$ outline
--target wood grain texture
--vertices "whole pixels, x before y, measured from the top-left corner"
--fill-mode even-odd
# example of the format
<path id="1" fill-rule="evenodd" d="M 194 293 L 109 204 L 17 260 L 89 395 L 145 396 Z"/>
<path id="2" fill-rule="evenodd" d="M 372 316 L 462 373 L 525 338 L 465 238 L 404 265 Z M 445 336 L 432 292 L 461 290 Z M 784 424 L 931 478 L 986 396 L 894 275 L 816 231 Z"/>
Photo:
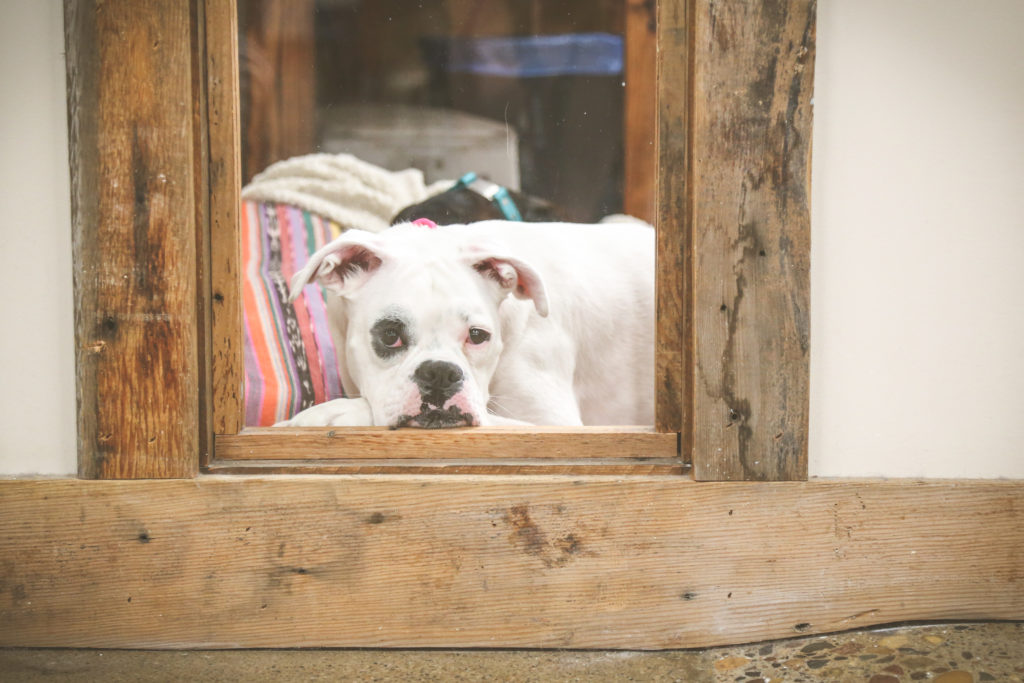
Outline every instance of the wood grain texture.
<path id="1" fill-rule="evenodd" d="M 853 480 L 705 485 L 674 478 L 538 477 L 292 477 L 279 479 L 202 477 L 189 481 L 0 481 L 0 554 L 4 579 L 0 593 L 0 645 L 98 647 L 468 647 L 679 648 L 754 641 L 910 620 L 1024 618 L 1024 505 L 1024 482 L 886 482 Z"/>
<path id="2" fill-rule="evenodd" d="M 277 459 L 379 459 L 387 457 L 400 459 L 465 458 L 477 459 L 528 458 L 551 459 L 653 458 L 675 459 L 678 455 L 676 434 L 657 433 L 648 427 L 529 427 L 478 427 L 438 430 L 405 429 L 393 430 L 386 427 L 346 428 L 250 428 L 235 436 L 218 437 L 217 452 L 219 458 L 240 460 Z"/>
<path id="3" fill-rule="evenodd" d="M 624 146 L 624 212 L 653 224 L 656 219 L 657 150 L 656 146 L 657 116 L 656 51 L 657 45 L 655 0 L 627 0 L 625 4 L 625 57 Z"/>
<path id="4" fill-rule="evenodd" d="M 203 25 L 205 38 L 201 57 L 205 68 L 205 77 L 202 82 L 206 105 L 202 122 L 208 146 L 205 152 L 206 202 L 209 258 L 208 289 L 204 290 L 211 319 L 211 335 L 208 360 L 212 370 L 209 380 L 210 430 L 213 434 L 237 434 L 244 426 L 241 274 L 239 215 L 241 182 L 239 112 L 239 69 L 236 1 L 218 0 L 204 3 Z M 208 462 L 209 453 L 207 449 L 203 463 Z"/>
<path id="5" fill-rule="evenodd" d="M 690 472 L 690 467 L 679 458 L 591 458 L 587 459 L 471 458 L 445 458 L 442 451 L 431 458 L 329 459 L 323 458 L 275 460 L 270 459 L 248 460 L 213 460 L 204 471 L 213 474 L 267 475 L 274 474 L 331 475 L 525 475 L 563 475 L 664 476 L 681 476 Z"/>
<path id="6" fill-rule="evenodd" d="M 65 6 L 71 168 L 79 459 L 81 476 L 100 478 L 187 477 L 197 472 L 197 385 L 196 242 L 194 209 L 190 22 L 188 2 L 66 1 Z"/>
<path id="7" fill-rule="evenodd" d="M 206 35 L 205 0 L 190 0 L 191 38 L 193 157 L 193 188 L 195 216 L 196 263 L 197 365 L 198 391 L 197 396 L 199 464 L 201 468 L 212 456 L 214 440 L 213 418 L 212 307 L 210 225 L 209 154 L 207 78 Z"/>
<path id="8" fill-rule="evenodd" d="M 543 474 L 680 475 L 690 471 L 678 455 L 678 440 L 675 434 L 654 432 L 651 428 L 626 426 L 622 427 L 538 427 L 524 428 L 504 427 L 437 430 L 392 430 L 385 427 L 355 428 L 249 428 L 234 436 L 217 436 L 216 446 L 217 458 L 205 468 L 209 473 L 264 474 L 276 473 L 343 474 Z"/>
<path id="9" fill-rule="evenodd" d="M 806 478 L 809 375 L 809 323 L 810 167 L 816 6 L 814 0 L 774 0 L 770 2 L 722 2 L 698 0 L 692 28 L 695 40 L 693 127 L 693 174 L 694 330 L 694 475 L 701 480 L 781 480 Z"/>
<path id="10" fill-rule="evenodd" d="M 657 31 L 657 223 L 656 338 L 656 394 L 655 427 L 660 431 L 682 433 L 682 455 L 689 460 L 692 452 L 692 336 L 690 332 L 692 316 L 691 294 L 692 264 L 692 160 L 691 87 L 693 62 L 691 20 L 692 0 L 664 0 L 658 3 Z"/>

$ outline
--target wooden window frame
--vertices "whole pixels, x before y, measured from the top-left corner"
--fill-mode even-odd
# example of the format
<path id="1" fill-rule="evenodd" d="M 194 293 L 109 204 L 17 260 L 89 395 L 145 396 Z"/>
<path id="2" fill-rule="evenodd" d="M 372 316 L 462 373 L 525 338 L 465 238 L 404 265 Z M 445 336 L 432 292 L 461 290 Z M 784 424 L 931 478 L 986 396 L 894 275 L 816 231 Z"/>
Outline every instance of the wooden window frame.
<path id="1" fill-rule="evenodd" d="M 204 449 L 199 468 L 206 473 L 388 473 L 539 474 L 572 473 L 634 475 L 685 474 L 689 468 L 679 453 L 678 420 L 667 412 L 676 409 L 678 401 L 659 401 L 656 426 L 547 427 L 541 428 L 500 427 L 437 431 L 390 430 L 384 427 L 283 429 L 245 427 L 242 376 L 239 236 L 237 229 L 240 201 L 240 156 L 238 101 L 238 31 L 234 1 L 198 7 L 206 16 L 196 17 L 200 35 L 197 44 L 205 53 L 195 63 L 206 72 L 195 78 L 201 104 L 196 129 L 208 132 L 209 141 L 196 161 L 198 196 L 208 199 L 211 219 L 218 222 L 202 233 L 209 241 L 210 262 L 206 267 L 211 288 L 206 294 L 212 330 L 210 396 L 204 397 L 209 409 L 211 447 Z M 679 285 L 678 278 L 665 278 L 662 288 Z M 228 170 L 217 175 L 212 168 Z M 653 99 L 653 88 L 644 93 Z"/>
<path id="2" fill-rule="evenodd" d="M 656 409 L 654 427 L 512 428 L 473 429 L 470 433 L 393 432 L 382 428 L 331 428 L 294 433 L 244 426 L 239 237 L 237 231 L 239 208 L 238 30 L 234 2 L 196 3 L 193 18 L 192 98 L 196 102 L 194 175 L 200 271 L 197 281 L 201 351 L 197 371 L 203 379 L 196 418 L 206 421 L 199 468 L 208 473 L 320 472 L 329 473 L 500 473 L 681 474 L 691 466 L 698 480 L 806 479 L 809 305 L 809 167 L 813 73 L 813 5 L 806 2 L 789 13 L 739 12 L 725 22 L 752 26 L 749 44 L 696 58 L 697 31 L 685 31 L 688 3 L 666 3 L 656 36 L 660 57 L 657 99 L 661 104 L 654 154 L 630 154 L 630 164 L 658 166 L 657 258 Z M 648 39 L 642 6 L 627 12 L 634 49 Z M 646 97 L 626 96 L 629 122 L 640 135 L 651 133 L 637 107 Z M 644 50 L 629 49 L 630 80 L 643 84 Z M 722 97 L 721 92 L 753 92 L 762 99 Z M 687 41 L 667 41 L 683 31 Z M 703 161 L 697 168 L 690 161 L 694 153 Z"/>
<path id="3" fill-rule="evenodd" d="M 204 190 L 202 158 L 218 136 L 216 87 L 206 99 L 191 96 L 207 76 L 188 58 L 202 41 L 202 16 L 231 7 L 213 0 L 147 2 L 67 0 L 66 11 L 75 239 L 81 478 L 0 480 L 0 645 L 106 647 L 528 647 L 657 649 L 746 642 L 912 620 L 1024 619 L 1023 481 L 832 480 L 700 482 L 682 476 L 370 474 L 256 477 L 200 474 L 200 455 L 219 427 L 210 423 L 212 343 L 219 301 L 206 222 L 230 220 Z M 792 437 L 761 434 L 755 419 L 780 385 L 762 379 L 784 375 L 788 412 L 806 421 L 804 375 L 793 376 L 768 321 L 746 321 L 729 303 L 768 300 L 787 285 L 768 264 L 783 261 L 799 277 L 806 265 L 800 241 L 772 232 L 780 216 L 791 216 L 800 232 L 806 168 L 781 153 L 802 144 L 791 99 L 770 93 L 797 91 L 814 54 L 782 50 L 766 62 L 750 62 L 745 42 L 778 35 L 792 21 L 813 38 L 813 0 L 721 4 L 705 0 L 662 0 L 660 11 L 659 224 L 659 249 L 682 274 L 679 299 L 665 299 L 664 278 L 659 282 L 659 342 L 678 340 L 658 353 L 678 401 L 658 413 L 694 453 L 694 471 L 718 478 L 780 478 L 794 458 L 777 458 L 761 471 L 757 449 Z M 708 350 L 721 343 L 724 329 L 738 361 L 766 364 L 756 393 L 711 361 Z M 767 109 L 753 133 L 733 116 L 748 105 Z M 723 432 L 738 449 L 725 458 L 702 453 Z M 694 277 L 709 268 L 736 275 L 724 284 Z M 797 326 L 807 310 L 796 306 L 784 323 Z M 730 78 L 743 72 L 756 75 L 744 89 Z M 731 270 L 716 265 L 725 252 L 738 257 Z M 210 164 L 209 183 L 232 171 Z M 730 381 L 721 387 L 709 380 L 715 371 Z M 789 238 L 789 259 L 774 251 Z M 805 304 L 799 285 L 789 295 Z M 784 443 L 784 454 L 804 452 Z"/>

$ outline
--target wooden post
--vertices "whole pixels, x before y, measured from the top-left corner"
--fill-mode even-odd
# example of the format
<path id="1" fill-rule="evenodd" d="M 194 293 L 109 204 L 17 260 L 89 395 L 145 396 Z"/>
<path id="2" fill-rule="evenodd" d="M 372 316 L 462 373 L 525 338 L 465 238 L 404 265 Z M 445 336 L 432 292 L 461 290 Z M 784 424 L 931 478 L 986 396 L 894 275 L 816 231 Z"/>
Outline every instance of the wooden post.
<path id="1" fill-rule="evenodd" d="M 693 134 L 689 197 L 692 205 L 685 217 L 693 260 L 688 339 L 693 345 L 692 405 L 683 407 L 692 414 L 694 476 L 700 480 L 781 480 L 806 478 L 809 375 L 809 324 L 810 168 L 816 4 L 814 0 L 774 0 L 770 2 L 722 2 L 695 0 L 692 24 L 687 31 L 693 42 L 693 101 L 689 124 Z"/>
<path id="2" fill-rule="evenodd" d="M 244 427 L 243 350 L 239 223 L 241 179 L 240 157 L 238 14 L 235 0 L 193 0 L 195 7 L 193 15 L 193 66 L 196 143 L 195 167 L 197 243 L 200 247 L 199 287 L 201 389 L 199 393 L 201 425 L 200 438 L 200 465 L 206 467 L 213 458 L 214 435 L 235 435 Z"/>
<path id="3" fill-rule="evenodd" d="M 80 476 L 94 478 L 190 477 L 197 471 L 197 382 L 196 247 L 192 168 L 193 156 L 189 2 L 65 1 L 71 169 L 79 454 Z"/>
<path id="4" fill-rule="evenodd" d="M 664 0 L 658 3 L 657 32 L 657 203 L 656 360 L 656 396 L 655 427 L 660 432 L 681 432 L 682 455 L 688 460 L 692 451 L 692 348 L 689 322 L 692 318 L 689 285 L 692 267 L 692 239 L 688 233 L 692 229 L 691 164 L 691 88 L 693 59 L 690 20 L 693 10 L 693 0 Z"/>

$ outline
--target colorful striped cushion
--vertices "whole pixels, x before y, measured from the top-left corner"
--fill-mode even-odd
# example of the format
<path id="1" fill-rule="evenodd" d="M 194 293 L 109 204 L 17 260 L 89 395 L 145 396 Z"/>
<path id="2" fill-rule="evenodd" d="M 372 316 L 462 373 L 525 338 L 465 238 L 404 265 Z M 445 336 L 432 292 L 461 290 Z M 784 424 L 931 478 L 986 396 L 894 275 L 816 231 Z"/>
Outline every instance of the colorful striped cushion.
<path id="1" fill-rule="evenodd" d="M 293 304 L 288 302 L 290 278 L 306 263 L 310 254 L 340 234 L 340 226 L 319 216 L 295 207 L 281 204 L 242 201 L 242 235 L 245 423 L 249 426 L 266 426 L 288 418 L 301 410 L 324 401 L 344 396 L 340 378 L 338 358 L 327 324 L 324 293 L 321 287 L 310 284 Z"/>

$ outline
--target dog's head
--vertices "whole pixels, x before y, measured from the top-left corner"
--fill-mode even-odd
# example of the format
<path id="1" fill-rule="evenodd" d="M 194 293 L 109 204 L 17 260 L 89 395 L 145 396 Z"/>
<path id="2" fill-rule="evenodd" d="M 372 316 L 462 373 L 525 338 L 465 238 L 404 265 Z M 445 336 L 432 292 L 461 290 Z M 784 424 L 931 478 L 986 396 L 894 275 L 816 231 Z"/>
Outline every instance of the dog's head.
<path id="1" fill-rule="evenodd" d="M 428 218 L 439 225 L 462 224 L 486 220 L 500 220 L 505 217 L 494 202 L 482 196 L 468 187 L 457 183 L 454 187 L 432 196 L 421 202 L 405 207 L 391 221 L 392 226 L 420 218 Z M 569 220 L 566 214 L 552 203 L 534 196 L 508 190 L 509 194 L 525 221 L 530 222 L 557 222 Z"/>
<path id="2" fill-rule="evenodd" d="M 319 281 L 336 300 L 331 303 L 332 321 L 344 360 L 346 392 L 367 399 L 377 425 L 435 428 L 480 425 L 490 399 L 488 388 L 505 343 L 499 310 L 509 296 L 531 300 L 540 316 L 547 315 L 547 297 L 539 274 L 526 263 L 485 244 L 475 243 L 463 227 L 433 229 L 401 224 L 379 234 L 350 230 L 312 255 L 308 263 L 293 277 L 291 295 L 294 300 L 308 283 Z"/>

